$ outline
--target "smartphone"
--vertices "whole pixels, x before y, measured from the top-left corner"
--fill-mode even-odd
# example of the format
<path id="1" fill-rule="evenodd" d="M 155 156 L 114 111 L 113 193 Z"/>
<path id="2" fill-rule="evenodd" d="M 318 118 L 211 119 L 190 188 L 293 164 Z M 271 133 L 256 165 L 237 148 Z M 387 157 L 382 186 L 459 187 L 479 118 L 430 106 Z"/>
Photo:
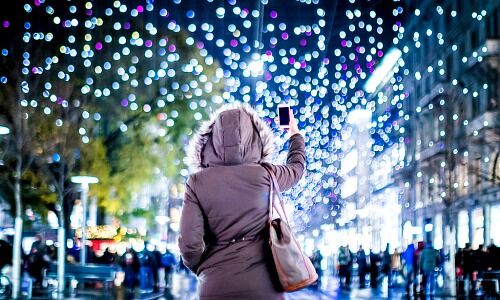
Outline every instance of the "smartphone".
<path id="1" fill-rule="evenodd" d="M 282 104 L 278 105 L 278 106 L 279 126 L 283 128 L 289 128 L 290 124 L 290 106 L 286 104 Z"/>

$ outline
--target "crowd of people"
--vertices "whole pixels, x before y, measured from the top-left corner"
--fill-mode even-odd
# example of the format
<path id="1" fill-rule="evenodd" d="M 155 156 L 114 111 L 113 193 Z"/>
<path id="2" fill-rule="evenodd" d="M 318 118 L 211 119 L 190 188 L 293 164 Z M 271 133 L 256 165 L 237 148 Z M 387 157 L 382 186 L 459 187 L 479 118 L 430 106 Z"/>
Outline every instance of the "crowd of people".
<path id="1" fill-rule="evenodd" d="M 500 271 L 500 248 L 496 246 L 492 241 L 489 246 L 479 245 L 478 249 L 474 250 L 470 243 L 466 243 L 465 248 L 459 248 L 455 256 L 455 262 L 457 278 L 459 280 L 468 280 L 468 288 L 471 293 L 475 293 L 478 281 L 483 279 L 486 272 L 491 271 Z"/>
<path id="2" fill-rule="evenodd" d="M 377 289 L 385 277 L 389 288 L 394 287 L 400 283 L 404 283 L 407 294 L 433 294 L 436 288 L 437 276 L 444 273 L 444 262 L 450 258 L 445 256 L 443 249 L 438 250 L 433 248 L 432 244 L 421 241 L 416 244 L 410 243 L 403 252 L 396 249 L 390 254 L 388 243 L 383 253 L 375 253 L 372 249 L 367 256 L 361 245 L 357 252 L 353 253 L 348 246 L 342 246 L 338 249 L 337 258 L 337 272 L 341 289 L 350 290 L 354 271 L 359 278 L 359 288 L 367 288 L 367 277 L 369 273 L 369 286 Z M 464 249 L 458 249 L 455 258 L 457 280 L 468 280 L 470 292 L 474 293 L 478 282 L 487 271 L 500 271 L 499 248 L 492 243 L 487 247 L 481 244 L 477 250 L 473 250 L 469 243 Z"/>
<path id="3" fill-rule="evenodd" d="M 111 246 L 107 247 L 102 251 L 94 251 L 88 244 L 86 254 L 86 263 L 90 264 L 119 266 L 123 273 L 123 285 L 130 291 L 137 289 L 148 292 L 158 291 L 161 285 L 166 288 L 170 288 L 172 283 L 172 276 L 174 269 L 178 267 L 182 270 L 187 270 L 175 254 L 167 249 L 163 249 L 160 251 L 158 247 L 150 243 L 146 243 L 139 250 L 135 250 L 130 244 L 123 253 L 118 253 L 116 247 Z M 38 234 L 27 253 L 22 252 L 22 269 L 24 276 L 28 276 L 32 278 L 34 286 L 40 288 L 43 286 L 44 272 L 50 265 L 57 263 L 57 247 L 51 242 L 48 243 L 42 235 Z M 12 244 L 5 240 L 0 240 L 0 269 L 8 265 L 12 265 Z M 74 247 L 67 248 L 66 255 L 67 264 L 78 264 L 80 261 L 80 247 L 75 243 Z M 164 276 L 160 276 L 160 272 L 164 272 Z"/>

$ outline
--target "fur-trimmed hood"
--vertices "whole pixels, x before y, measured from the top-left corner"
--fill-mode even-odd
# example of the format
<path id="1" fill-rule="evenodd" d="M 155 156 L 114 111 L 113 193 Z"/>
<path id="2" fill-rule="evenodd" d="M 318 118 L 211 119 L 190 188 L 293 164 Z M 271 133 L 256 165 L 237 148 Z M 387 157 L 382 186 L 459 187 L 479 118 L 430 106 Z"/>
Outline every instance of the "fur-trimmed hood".
<path id="1" fill-rule="evenodd" d="M 253 163 L 269 162 L 272 158 L 275 152 L 275 136 L 268 124 L 261 119 L 253 108 L 246 104 L 236 103 L 224 105 L 213 114 L 209 121 L 204 122 L 189 144 L 187 151 L 187 157 L 186 162 L 190 170 L 190 173 L 194 173 L 208 167 L 219 166 L 226 166 Z"/>

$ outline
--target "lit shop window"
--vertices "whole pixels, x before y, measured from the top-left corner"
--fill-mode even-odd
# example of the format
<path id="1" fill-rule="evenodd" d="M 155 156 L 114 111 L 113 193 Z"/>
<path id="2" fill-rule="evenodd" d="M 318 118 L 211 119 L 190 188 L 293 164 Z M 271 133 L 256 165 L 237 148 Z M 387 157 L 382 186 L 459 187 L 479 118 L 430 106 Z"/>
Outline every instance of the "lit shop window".
<path id="1" fill-rule="evenodd" d="M 491 207 L 490 228 L 490 229 L 491 238 L 496 246 L 500 245 L 500 230 L 497 229 L 500 228 L 500 204 Z M 488 246 L 490 242 L 491 241 L 488 241 Z"/>
<path id="2" fill-rule="evenodd" d="M 472 245 L 473 249 L 478 249 L 479 245 L 484 244 L 484 220 L 483 209 L 484 208 L 480 207 L 475 209 L 472 212 Z"/>
<path id="3" fill-rule="evenodd" d="M 464 248 L 465 244 L 469 242 L 469 218 L 467 210 L 463 210 L 459 212 L 458 217 L 457 239 L 459 249 L 460 248 Z"/>

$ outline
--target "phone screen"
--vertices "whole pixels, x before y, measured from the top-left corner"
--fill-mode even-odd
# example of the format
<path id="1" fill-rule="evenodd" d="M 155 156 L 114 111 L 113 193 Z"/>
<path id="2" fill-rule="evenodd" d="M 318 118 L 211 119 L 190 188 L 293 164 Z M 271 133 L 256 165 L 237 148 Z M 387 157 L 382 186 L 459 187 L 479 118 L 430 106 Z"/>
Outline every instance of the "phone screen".
<path id="1" fill-rule="evenodd" d="M 290 120 L 289 107 L 279 107 L 279 122 L 280 126 L 289 126 Z"/>

